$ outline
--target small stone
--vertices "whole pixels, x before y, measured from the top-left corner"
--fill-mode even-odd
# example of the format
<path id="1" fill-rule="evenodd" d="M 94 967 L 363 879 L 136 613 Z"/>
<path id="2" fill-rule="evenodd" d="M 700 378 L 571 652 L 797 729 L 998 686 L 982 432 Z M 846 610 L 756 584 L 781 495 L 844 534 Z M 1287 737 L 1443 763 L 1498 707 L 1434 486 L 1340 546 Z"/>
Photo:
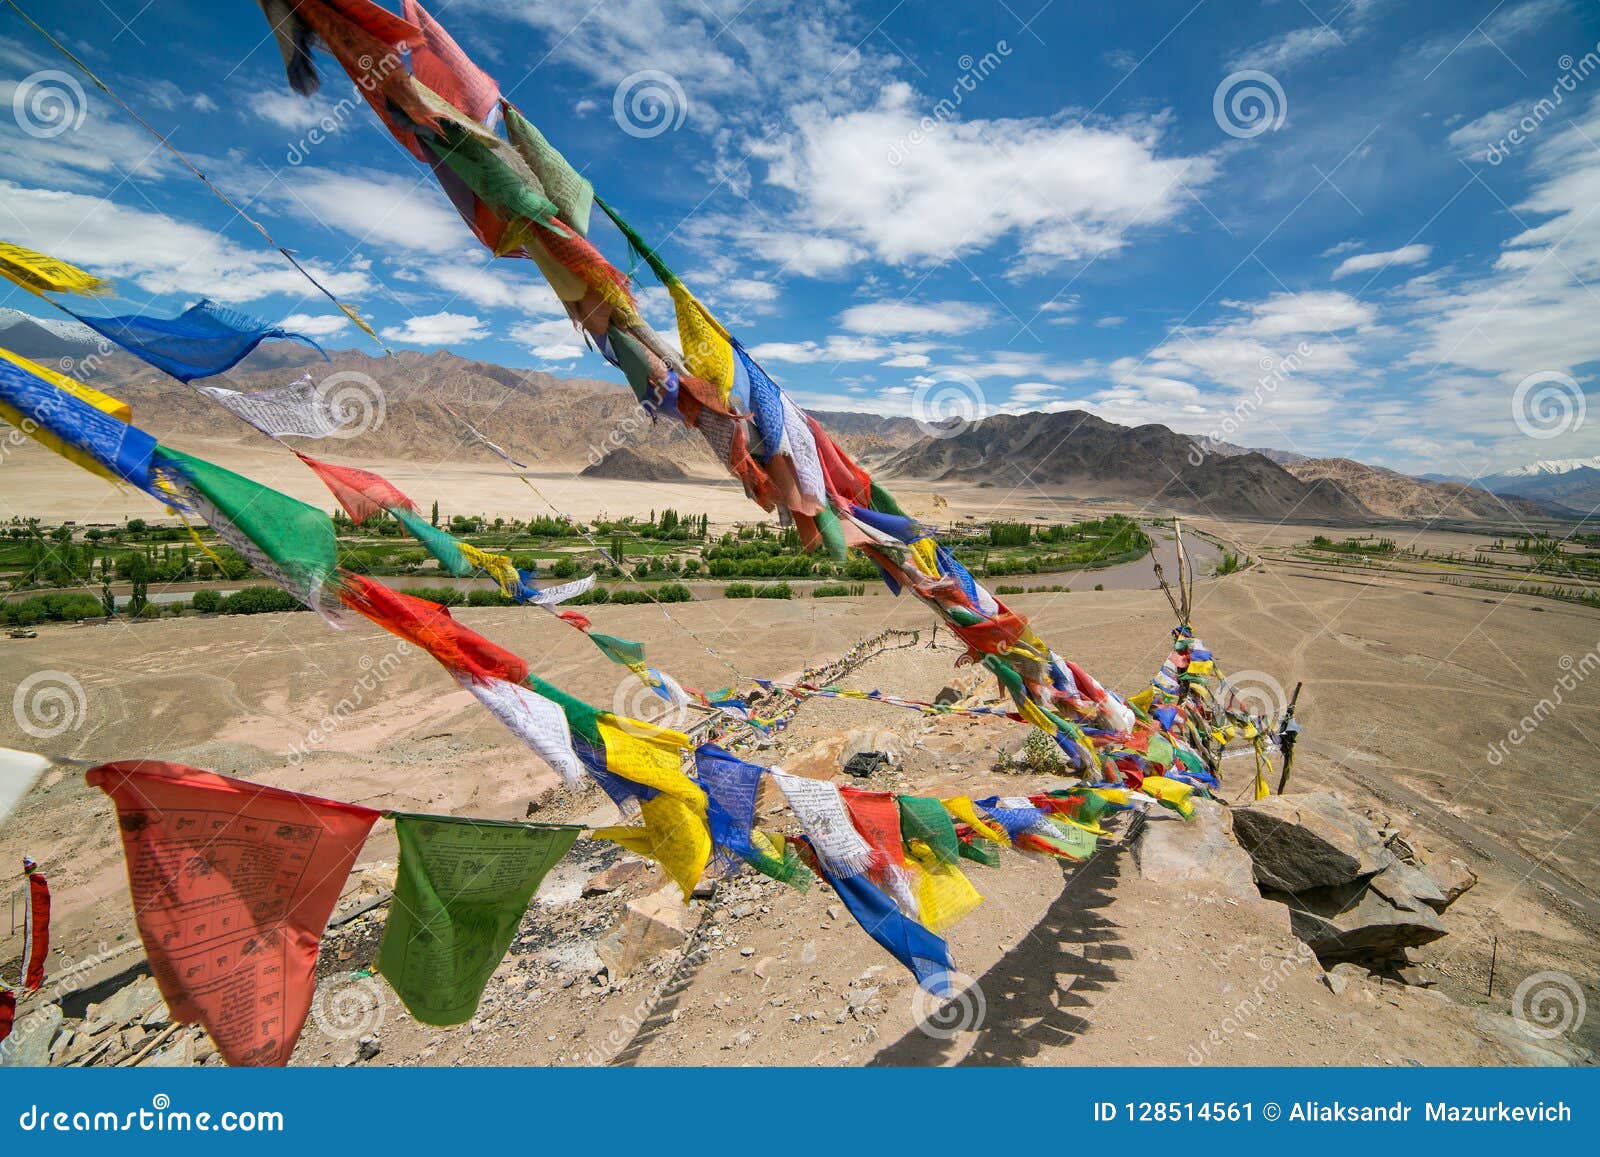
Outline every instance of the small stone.
<path id="1" fill-rule="evenodd" d="M 740 955 L 744 957 L 749 957 L 755 955 L 755 949 L 750 946 L 745 946 L 740 949 Z"/>

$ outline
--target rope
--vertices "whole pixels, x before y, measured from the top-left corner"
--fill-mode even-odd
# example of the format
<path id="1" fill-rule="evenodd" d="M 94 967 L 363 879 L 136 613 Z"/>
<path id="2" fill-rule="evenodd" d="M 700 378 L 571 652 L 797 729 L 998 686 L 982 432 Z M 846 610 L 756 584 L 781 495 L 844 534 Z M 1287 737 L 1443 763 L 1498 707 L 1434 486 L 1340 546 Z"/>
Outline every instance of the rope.
<path id="1" fill-rule="evenodd" d="M 261 223 L 251 216 L 207 177 L 191 160 L 139 114 L 86 64 L 29 15 L 13 0 L 3 0 L 7 5 L 136 122 L 175 157 L 219 199 L 256 230 L 268 244 L 277 250 L 303 277 L 380 346 L 387 355 L 393 353 L 354 308 L 342 302 L 313 276 L 294 256 L 289 249 L 278 243 Z"/>

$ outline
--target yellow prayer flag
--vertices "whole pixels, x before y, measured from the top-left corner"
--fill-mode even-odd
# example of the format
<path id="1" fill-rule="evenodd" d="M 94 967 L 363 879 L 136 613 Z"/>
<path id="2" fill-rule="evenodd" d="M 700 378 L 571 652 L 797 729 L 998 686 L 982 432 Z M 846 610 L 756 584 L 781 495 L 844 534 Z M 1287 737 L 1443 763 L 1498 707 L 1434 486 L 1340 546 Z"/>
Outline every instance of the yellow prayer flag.
<path id="1" fill-rule="evenodd" d="M 486 551 L 463 541 L 457 544 L 463 556 L 474 566 L 485 571 L 496 581 L 504 595 L 512 598 L 520 588 L 520 580 L 515 567 L 510 558 L 505 555 Z"/>
<path id="2" fill-rule="evenodd" d="M 915 865 L 914 893 L 921 922 L 931 931 L 939 933 L 962 919 L 982 903 L 983 897 L 958 867 L 941 862 L 924 841 L 912 839 L 907 846 L 908 853 Z"/>
<path id="3" fill-rule="evenodd" d="M 971 827 L 976 835 L 1004 845 L 1010 845 L 1009 836 L 1004 828 L 984 820 L 978 816 L 975 806 L 970 797 L 958 796 L 942 800 L 943 805 L 953 817 Z"/>
<path id="4" fill-rule="evenodd" d="M 705 869 L 712 851 L 712 843 L 703 807 L 698 811 L 673 796 L 663 793 L 641 803 L 640 809 L 644 827 L 620 826 L 595 829 L 594 838 L 610 840 L 659 863 L 682 890 L 685 900 L 689 898 Z"/>
<path id="5" fill-rule="evenodd" d="M 1145 793 L 1173 807 L 1186 819 L 1194 814 L 1194 804 L 1189 800 L 1194 788 L 1190 785 L 1161 776 L 1146 776 L 1142 782 L 1141 788 Z"/>
<path id="6" fill-rule="evenodd" d="M 681 753 L 694 745 L 688 735 L 642 721 L 624 718 L 608 712 L 599 712 L 597 724 L 605 749 L 607 769 L 629 781 L 646 786 L 678 799 L 703 815 L 706 808 L 705 792 L 683 772 Z"/>
<path id="7" fill-rule="evenodd" d="M 13 243 L 0 242 L 0 275 L 33 293 L 54 292 L 93 295 L 108 293 L 112 288 L 108 282 L 77 267 L 44 254 Z"/>
<path id="8" fill-rule="evenodd" d="M 726 331 L 716 322 L 688 289 L 681 282 L 668 287 L 676 308 L 678 330 L 685 364 L 692 374 L 714 385 L 724 401 L 729 397 L 733 384 L 733 350 Z"/>

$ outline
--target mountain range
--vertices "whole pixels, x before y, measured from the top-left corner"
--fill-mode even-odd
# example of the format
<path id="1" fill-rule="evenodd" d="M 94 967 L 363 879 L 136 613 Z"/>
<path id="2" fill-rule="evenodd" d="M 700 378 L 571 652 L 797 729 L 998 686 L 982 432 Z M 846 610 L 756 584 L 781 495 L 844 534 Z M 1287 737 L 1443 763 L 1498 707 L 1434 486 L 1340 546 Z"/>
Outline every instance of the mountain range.
<path id="1" fill-rule="evenodd" d="M 883 476 L 918 481 L 956 481 L 994 488 L 1042 488 L 1087 499 L 1112 499 L 1174 510 L 1243 518 L 1355 521 L 1376 517 L 1522 520 L 1600 508 L 1600 471 L 1591 460 L 1538 464 L 1494 479 L 1417 478 L 1345 459 L 1310 459 L 1298 454 L 1188 437 L 1161 425 L 1120 426 L 1083 411 L 994 415 L 971 425 L 929 432 L 910 418 L 865 413 L 816 411 L 815 416 L 848 452 Z M 493 461 L 492 454 L 468 437 L 447 407 L 535 470 L 574 472 L 597 466 L 597 476 L 659 477 L 666 467 L 705 480 L 727 477 L 700 437 L 673 420 L 651 421 L 622 384 L 510 368 L 439 351 L 401 351 L 385 358 L 339 349 L 326 362 L 297 343 L 271 342 L 208 384 L 249 392 L 279 387 L 307 373 L 319 381 L 342 374 L 347 391 L 383 413 L 381 422 L 336 446 L 340 460 Z M 72 373 L 129 402 L 139 423 L 158 437 L 254 445 L 260 436 L 224 415 L 213 402 L 122 351 L 100 352 L 98 338 L 78 324 L 0 310 L 0 345 Z"/>

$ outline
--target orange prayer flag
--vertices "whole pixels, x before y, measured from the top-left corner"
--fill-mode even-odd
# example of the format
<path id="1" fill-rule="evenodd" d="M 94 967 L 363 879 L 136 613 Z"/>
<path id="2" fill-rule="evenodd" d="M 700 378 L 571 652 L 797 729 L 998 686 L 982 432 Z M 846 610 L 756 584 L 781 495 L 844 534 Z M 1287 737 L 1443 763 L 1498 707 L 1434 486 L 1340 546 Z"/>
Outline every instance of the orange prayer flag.
<path id="1" fill-rule="evenodd" d="M 320 939 L 343 884 L 379 811 L 236 780 L 170 762 L 137 760 L 104 764 L 87 771 L 86 782 L 106 792 L 116 804 L 138 929 L 155 977 L 176 1022 L 203 1024 L 227 1063 L 234 1066 L 284 1065 L 292 1052 L 312 1003 Z"/>

